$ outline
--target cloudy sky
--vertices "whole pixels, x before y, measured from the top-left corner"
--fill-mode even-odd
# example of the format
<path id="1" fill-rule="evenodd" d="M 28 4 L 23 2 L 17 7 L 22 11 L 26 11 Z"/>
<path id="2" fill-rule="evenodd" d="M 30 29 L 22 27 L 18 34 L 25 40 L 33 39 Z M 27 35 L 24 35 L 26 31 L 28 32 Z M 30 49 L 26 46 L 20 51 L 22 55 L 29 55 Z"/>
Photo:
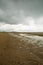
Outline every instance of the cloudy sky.
<path id="1" fill-rule="evenodd" d="M 25 32 L 43 32 L 43 0 L 0 0 L 0 31 L 8 31 L 6 32 L 10 31 L 8 32 L 13 31 L 15 31 L 20 32 L 18 31 L 22 32 L 20 31 Z"/>

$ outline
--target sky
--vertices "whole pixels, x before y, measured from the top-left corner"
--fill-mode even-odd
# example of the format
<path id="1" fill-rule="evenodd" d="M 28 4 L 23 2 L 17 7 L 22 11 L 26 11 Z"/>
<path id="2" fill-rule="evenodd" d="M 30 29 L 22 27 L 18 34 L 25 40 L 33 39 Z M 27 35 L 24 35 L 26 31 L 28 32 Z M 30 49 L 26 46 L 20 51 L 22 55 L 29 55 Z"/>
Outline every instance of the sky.
<path id="1" fill-rule="evenodd" d="M 43 0 L 0 0 L 0 32 L 4 32 L 2 31 L 9 32 L 16 32 L 14 31 L 19 32 L 43 32 Z"/>

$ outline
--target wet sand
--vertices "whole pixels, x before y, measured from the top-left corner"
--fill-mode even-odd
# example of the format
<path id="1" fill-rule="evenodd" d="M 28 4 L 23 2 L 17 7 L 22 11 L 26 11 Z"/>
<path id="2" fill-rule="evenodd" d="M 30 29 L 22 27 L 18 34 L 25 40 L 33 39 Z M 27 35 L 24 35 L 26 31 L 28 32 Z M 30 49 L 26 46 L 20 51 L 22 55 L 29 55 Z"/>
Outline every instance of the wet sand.
<path id="1" fill-rule="evenodd" d="M 16 34 L 15 32 L 13 36 L 10 33 L 0 33 L 0 65 L 43 65 L 43 44 L 42 43 L 43 43 L 43 41 L 41 41 L 41 46 L 37 44 L 40 43 L 39 39 L 38 41 L 34 41 L 34 42 L 32 42 L 33 40 L 31 41 L 31 39 L 30 38 L 22 37 L 21 36 L 20 37 L 18 33 Z M 34 43 L 36 43 L 34 44 Z M 19 36 L 19 37 L 18 36 Z"/>

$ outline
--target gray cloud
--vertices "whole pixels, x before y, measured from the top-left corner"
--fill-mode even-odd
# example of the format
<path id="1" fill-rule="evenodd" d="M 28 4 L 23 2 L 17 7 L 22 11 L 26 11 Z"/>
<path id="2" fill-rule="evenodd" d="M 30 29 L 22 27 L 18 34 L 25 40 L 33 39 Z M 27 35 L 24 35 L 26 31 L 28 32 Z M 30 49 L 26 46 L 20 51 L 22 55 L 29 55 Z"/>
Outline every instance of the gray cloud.
<path id="1" fill-rule="evenodd" d="M 24 21 L 24 17 L 28 17 L 29 16 L 34 18 L 35 19 L 41 16 L 43 16 L 43 0 L 0 0 L 0 22 L 3 22 L 11 24 L 15 24 L 22 23 Z M 25 13 L 22 12 L 21 14 L 21 10 L 25 11 L 23 12 Z M 12 18 L 13 17 L 15 18 Z"/>
<path id="2" fill-rule="evenodd" d="M 0 31 L 40 31 L 38 32 L 43 31 L 43 0 L 0 0 Z"/>

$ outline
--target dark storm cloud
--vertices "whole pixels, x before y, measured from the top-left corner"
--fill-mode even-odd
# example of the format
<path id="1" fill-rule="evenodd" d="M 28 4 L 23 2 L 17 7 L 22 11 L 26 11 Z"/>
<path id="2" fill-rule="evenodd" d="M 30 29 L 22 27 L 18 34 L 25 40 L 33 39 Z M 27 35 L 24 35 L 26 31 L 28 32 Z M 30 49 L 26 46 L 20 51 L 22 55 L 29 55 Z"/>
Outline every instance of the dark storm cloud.
<path id="1" fill-rule="evenodd" d="M 43 16 L 43 0 L 0 0 L 0 22 L 10 23 L 13 24 L 14 23 L 15 24 L 23 22 L 21 21 L 23 18 L 23 16 L 29 16 L 36 18 L 42 16 Z M 23 13 L 25 14 L 21 15 L 21 12 L 19 11 L 23 10 L 25 12 Z M 13 20 L 12 18 L 13 16 Z"/>

